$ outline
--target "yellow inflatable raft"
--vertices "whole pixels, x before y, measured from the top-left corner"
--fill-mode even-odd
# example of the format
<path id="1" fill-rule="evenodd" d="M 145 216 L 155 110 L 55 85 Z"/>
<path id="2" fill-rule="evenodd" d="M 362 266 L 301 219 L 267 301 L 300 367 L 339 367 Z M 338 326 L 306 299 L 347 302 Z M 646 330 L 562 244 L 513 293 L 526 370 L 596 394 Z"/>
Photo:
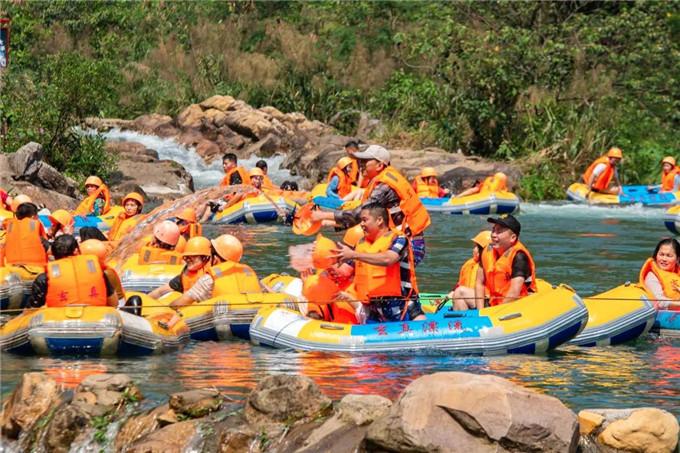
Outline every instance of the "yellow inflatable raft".
<path id="1" fill-rule="evenodd" d="M 581 346 L 604 346 L 621 344 L 635 339 L 648 333 L 653 326 L 656 316 L 656 311 L 650 301 L 646 290 L 640 285 L 628 283 L 602 293 L 583 300 L 589 313 L 588 323 L 582 333 L 569 342 Z"/>
<path id="2" fill-rule="evenodd" d="M 110 307 L 100 307 L 76 305 L 65 307 L 31 309 L 5 323 L 0 329 L 0 350 L 13 353 L 47 355 L 93 355 L 98 356 L 121 355 L 143 355 L 163 353 L 177 348 L 189 340 L 189 330 L 182 319 L 170 329 L 163 329 L 157 320 L 170 318 L 174 312 L 166 308 L 164 313 L 158 313 L 147 318 L 138 316 Z"/>

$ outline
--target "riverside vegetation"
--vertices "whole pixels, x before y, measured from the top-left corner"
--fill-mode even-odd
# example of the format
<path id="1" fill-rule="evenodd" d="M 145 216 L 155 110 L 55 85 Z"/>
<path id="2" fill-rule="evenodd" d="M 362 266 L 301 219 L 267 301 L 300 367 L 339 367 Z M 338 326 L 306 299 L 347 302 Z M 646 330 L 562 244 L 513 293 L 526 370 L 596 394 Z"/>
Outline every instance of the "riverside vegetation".
<path id="1" fill-rule="evenodd" d="M 679 152 L 680 90 L 676 71 L 679 64 L 680 19 L 674 2 L 344 2 L 159 2 L 6 2 L 0 14 L 12 18 L 11 62 L 1 79 L 0 121 L 8 127 L 0 142 L 3 151 L 12 152 L 30 140 L 43 143 L 50 164 L 76 178 L 95 173 L 105 176 L 115 165 L 99 139 L 74 134 L 72 128 L 88 116 L 134 117 L 151 111 L 174 116 L 185 106 L 218 94 L 229 94 L 257 107 L 272 105 L 283 111 L 300 111 L 309 118 L 326 122 L 346 134 L 353 134 L 363 113 L 382 121 L 370 138 L 394 146 L 435 146 L 472 155 L 515 161 L 525 170 L 519 191 L 526 199 L 564 198 L 564 187 L 578 176 L 587 163 L 610 145 L 619 145 L 627 156 L 623 170 L 625 183 L 649 183 L 657 176 L 660 157 Z"/>

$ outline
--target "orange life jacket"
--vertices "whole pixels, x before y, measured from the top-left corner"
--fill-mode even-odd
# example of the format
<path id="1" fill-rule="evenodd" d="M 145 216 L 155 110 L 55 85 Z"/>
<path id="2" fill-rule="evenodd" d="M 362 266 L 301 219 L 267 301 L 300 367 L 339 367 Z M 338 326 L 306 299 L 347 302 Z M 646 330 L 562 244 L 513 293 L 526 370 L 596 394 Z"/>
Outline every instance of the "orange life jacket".
<path id="1" fill-rule="evenodd" d="M 138 264 L 163 264 L 176 265 L 182 263 L 182 255 L 176 251 L 164 249 L 148 245 L 141 247 L 139 254 Z"/>
<path id="2" fill-rule="evenodd" d="M 6 235 L 5 242 L 5 264 L 18 264 L 44 266 L 48 261 L 47 253 L 44 248 L 41 239 L 47 235 L 42 224 L 39 220 L 29 218 L 24 218 L 20 220 L 14 218 L 5 220 Z"/>
<path id="3" fill-rule="evenodd" d="M 596 166 L 599 164 L 605 164 L 606 168 L 593 182 L 592 189 L 598 191 L 602 191 L 607 189 L 614 175 L 615 167 L 610 164 L 608 156 L 601 156 L 590 165 L 583 175 L 584 184 L 588 184 Z"/>
<path id="4" fill-rule="evenodd" d="M 416 176 L 413 183 L 413 186 L 419 198 L 438 198 L 440 191 L 440 186 L 437 180 L 433 185 L 426 182 L 424 178 L 420 176 Z"/>
<path id="5" fill-rule="evenodd" d="M 244 168 L 240 166 L 236 166 L 227 172 L 221 182 L 219 186 L 227 186 L 231 185 L 230 182 L 231 176 L 235 173 L 239 173 L 242 181 L 241 185 L 242 184 L 250 184 L 250 179 L 248 173 Z"/>
<path id="6" fill-rule="evenodd" d="M 105 202 L 101 215 L 106 214 L 110 210 L 111 206 L 111 200 L 110 193 L 108 187 L 104 184 L 102 184 L 90 195 L 85 198 L 78 206 L 74 212 L 75 215 L 88 215 L 93 213 L 95 201 L 103 195 L 103 198 Z"/>
<path id="7" fill-rule="evenodd" d="M 389 166 L 370 181 L 362 197 L 362 202 L 366 201 L 375 187 L 379 183 L 383 183 L 387 185 L 395 191 L 400 199 L 400 204 L 398 208 L 389 208 L 390 214 L 395 214 L 395 209 L 401 211 L 404 216 L 404 227 L 410 228 L 410 234 L 414 236 L 423 233 L 425 229 L 429 226 L 431 222 L 429 214 L 415 192 L 413 188 L 406 179 L 397 170 Z M 402 228 L 402 232 L 406 233 L 406 228 Z"/>
<path id="8" fill-rule="evenodd" d="M 529 294 L 529 292 L 536 292 L 535 264 L 531 254 L 521 242 L 517 241 L 514 245 L 504 252 L 501 256 L 497 256 L 496 250 L 490 244 L 482 253 L 482 263 L 485 276 L 485 285 L 490 297 L 490 306 L 499 305 L 510 289 L 512 269 L 512 264 L 517 253 L 520 251 L 524 252 L 528 258 L 531 271 L 530 282 L 529 286 L 523 284 L 519 296 L 523 297 Z"/>
<path id="9" fill-rule="evenodd" d="M 645 279 L 651 271 L 657 278 L 661 284 L 664 294 L 668 299 L 676 301 L 680 299 L 680 291 L 676 289 L 676 285 L 680 288 L 680 275 L 676 272 L 672 272 L 663 270 L 655 263 L 653 258 L 649 258 L 643 265 L 640 271 L 639 278 L 640 285 L 645 286 Z"/>
<path id="10" fill-rule="evenodd" d="M 264 175 L 263 178 L 262 188 L 265 189 L 277 189 L 277 187 L 276 187 L 268 176 L 269 175 Z"/>
<path id="11" fill-rule="evenodd" d="M 480 192 L 494 192 L 503 191 L 507 190 L 506 182 L 494 176 L 490 176 L 485 178 L 480 187 Z"/>
<path id="12" fill-rule="evenodd" d="M 401 288 L 400 265 L 400 260 L 388 266 L 379 266 L 366 263 L 356 259 L 355 264 L 355 272 L 354 283 L 358 298 L 361 302 L 368 302 L 370 298 L 386 296 L 396 296 L 401 297 L 402 293 Z M 390 231 L 381 236 L 371 243 L 363 239 L 357 244 L 356 251 L 362 253 L 380 253 L 388 250 L 397 236 L 395 232 Z"/>
<path id="13" fill-rule="evenodd" d="M 330 171 L 327 180 L 328 183 L 330 183 L 333 177 L 336 176 L 338 177 L 339 181 L 337 189 L 337 193 L 340 198 L 342 198 L 352 192 L 351 180 L 345 172 L 334 166 Z"/>
<path id="14" fill-rule="evenodd" d="M 61 307 L 73 304 L 80 304 L 94 306 L 107 306 L 107 298 L 105 278 L 97 257 L 90 255 L 79 255 L 60 259 L 50 263 L 46 267 L 47 283 L 46 306 L 51 307 Z"/>
<path id="15" fill-rule="evenodd" d="M 209 271 L 213 278 L 214 282 L 212 297 L 223 295 L 232 294 L 237 294 L 258 293 L 262 291 L 258 278 L 254 270 L 250 266 L 232 261 L 228 261 L 211 267 Z"/>
<path id="16" fill-rule="evenodd" d="M 479 268 L 479 262 L 473 258 L 470 258 L 462 265 L 459 273 L 459 277 L 458 284 L 465 287 L 474 289 L 476 284 L 477 272 Z"/>
<path id="17" fill-rule="evenodd" d="M 109 231 L 108 236 L 109 240 L 114 241 L 120 240 L 131 231 L 136 227 L 136 226 L 144 217 L 143 215 L 139 214 L 129 217 L 124 213 L 120 213 L 115 219 L 110 230 Z"/>
<path id="18" fill-rule="evenodd" d="M 182 287 L 184 292 L 188 291 L 196 282 L 199 279 L 204 275 L 210 273 L 210 266 L 208 262 L 206 265 L 195 271 L 191 271 L 185 266 L 180 276 Z"/>
<path id="19" fill-rule="evenodd" d="M 661 182 L 661 192 L 672 192 L 674 188 L 675 184 L 675 178 L 680 172 L 680 168 L 676 166 L 672 169 L 665 175 L 662 171 Z"/>

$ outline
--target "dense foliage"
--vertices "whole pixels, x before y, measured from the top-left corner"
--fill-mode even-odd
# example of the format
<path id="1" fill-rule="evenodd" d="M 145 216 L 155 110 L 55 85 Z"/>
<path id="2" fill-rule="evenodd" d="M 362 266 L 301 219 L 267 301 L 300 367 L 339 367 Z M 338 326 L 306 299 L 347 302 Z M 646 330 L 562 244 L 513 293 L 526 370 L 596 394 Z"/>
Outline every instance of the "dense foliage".
<path id="1" fill-rule="evenodd" d="M 392 144 L 400 141 L 415 145 L 434 145 L 471 154 L 519 161 L 527 168 L 522 187 L 524 197 L 562 197 L 565 184 L 575 179 L 589 161 L 616 143 L 625 152 L 624 182 L 649 182 L 657 176 L 660 157 L 678 152 L 680 96 L 678 84 L 680 21 L 674 2 L 368 2 L 172 2 L 163 0 L 144 2 L 23 2 L 7 4 L 5 13 L 12 18 L 12 59 L 0 100 L 0 115 L 11 116 L 12 126 L 2 146 L 10 151 L 28 138 L 44 135 L 57 165 L 75 171 L 68 149 L 68 127 L 86 115 L 131 117 L 150 112 L 175 114 L 183 107 L 216 93 L 236 95 L 255 106 L 273 105 L 283 111 L 300 111 L 352 134 L 360 112 L 368 112 L 386 124 L 379 139 Z"/>

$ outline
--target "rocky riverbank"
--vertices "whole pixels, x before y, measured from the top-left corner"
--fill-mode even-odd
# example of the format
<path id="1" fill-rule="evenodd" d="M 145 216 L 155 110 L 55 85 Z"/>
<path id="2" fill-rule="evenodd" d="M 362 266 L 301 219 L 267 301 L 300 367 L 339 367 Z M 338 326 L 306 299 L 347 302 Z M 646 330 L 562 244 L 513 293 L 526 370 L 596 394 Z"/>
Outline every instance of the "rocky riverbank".
<path id="1" fill-rule="evenodd" d="M 578 416 L 558 400 L 494 376 L 447 372 L 424 376 L 411 382 L 394 402 L 378 395 L 347 395 L 335 403 L 325 396 L 312 380 L 304 376 L 276 375 L 265 377 L 243 402 L 235 402 L 214 389 L 197 389 L 170 395 L 166 403 L 155 405 L 145 400 L 138 386 L 125 375 L 90 375 L 73 391 L 61 391 L 54 380 L 41 373 L 26 373 L 11 395 L 6 398 L 0 418 L 3 445 L 10 451 L 38 451 L 57 452 L 80 451 L 153 452 L 215 451 L 226 452 L 446 452 L 450 451 L 491 452 L 549 451 L 554 452 L 671 452 L 677 449 L 679 427 L 676 418 L 667 412 L 652 408 L 618 410 L 602 409 L 581 411 Z"/>
<path id="2" fill-rule="evenodd" d="M 143 115 L 133 120 L 105 119 L 92 118 L 87 121 L 87 126 L 102 131 L 118 128 L 173 139 L 188 147 L 192 147 L 208 163 L 228 152 L 235 152 L 241 159 L 254 156 L 267 157 L 277 153 L 285 156 L 283 166 L 302 178 L 304 187 L 310 188 L 325 177 L 331 167 L 344 155 L 343 146 L 351 137 L 340 135 L 332 127 L 318 121 L 311 121 L 299 112 L 283 113 L 274 107 L 268 106 L 257 109 L 234 97 L 217 95 L 187 107 L 175 117 L 157 114 Z M 464 155 L 460 152 L 450 153 L 438 148 L 417 149 L 391 149 L 394 164 L 409 177 L 415 176 L 423 166 L 435 166 L 438 170 L 443 184 L 456 191 L 468 186 L 475 180 L 502 170 L 509 175 L 511 185 L 516 184 L 521 175 L 519 169 L 513 165 Z"/>

